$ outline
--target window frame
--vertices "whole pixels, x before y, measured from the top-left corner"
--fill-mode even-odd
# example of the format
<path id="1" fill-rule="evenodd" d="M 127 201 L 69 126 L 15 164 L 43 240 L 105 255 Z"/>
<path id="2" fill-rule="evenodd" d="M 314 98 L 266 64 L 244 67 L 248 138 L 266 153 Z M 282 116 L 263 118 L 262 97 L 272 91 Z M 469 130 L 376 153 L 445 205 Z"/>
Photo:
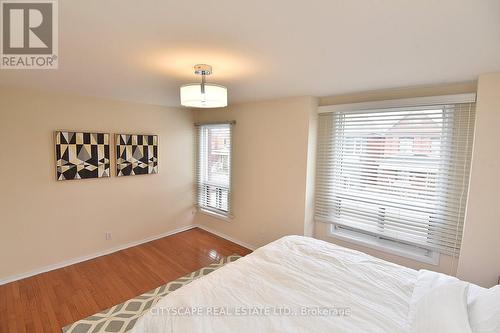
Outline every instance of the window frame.
<path id="1" fill-rule="evenodd" d="M 327 229 L 327 236 L 355 244 L 418 261 L 438 266 L 441 253 L 438 249 L 430 249 L 423 247 L 419 244 L 412 244 L 409 242 L 386 238 L 383 234 L 372 233 L 368 231 L 352 229 L 347 226 L 336 224 L 328 220 L 317 217 L 315 212 L 315 221 L 320 222 L 326 222 L 332 224 Z M 475 103 L 476 96 L 473 92 L 469 94 L 465 94 L 441 96 L 412 98 L 395 100 L 356 103 L 348 104 L 322 106 L 318 108 L 318 113 L 346 112 L 347 111 L 365 111 L 395 108 L 416 107 L 425 107 L 434 105 L 447 104 Z"/>
<path id="2" fill-rule="evenodd" d="M 438 251 L 426 249 L 419 246 L 384 238 L 382 235 L 377 235 L 357 230 L 350 229 L 346 227 L 334 224 L 331 224 L 328 228 L 327 236 L 345 241 L 380 251 L 421 262 L 437 266 L 440 260 L 440 254 Z"/>
<path id="3" fill-rule="evenodd" d="M 235 121 L 230 121 L 228 122 L 200 123 L 195 123 L 196 131 L 195 166 L 195 206 L 200 213 L 225 221 L 229 221 L 233 218 L 232 209 L 232 190 L 233 142 L 233 134 Z M 228 158 L 228 170 L 229 176 L 227 188 L 223 189 L 227 191 L 228 210 L 227 211 L 214 207 L 203 205 L 201 203 L 200 187 L 208 185 L 200 179 L 208 177 L 208 165 L 207 161 L 202 161 L 201 152 L 201 148 L 210 146 L 210 141 L 203 145 L 200 141 L 203 136 L 201 132 L 205 128 L 216 127 L 219 126 L 227 126 L 229 129 L 229 138 L 230 144 Z M 218 190 L 224 188 L 213 184 L 208 184 Z M 206 168 L 199 165 L 204 164 Z"/>

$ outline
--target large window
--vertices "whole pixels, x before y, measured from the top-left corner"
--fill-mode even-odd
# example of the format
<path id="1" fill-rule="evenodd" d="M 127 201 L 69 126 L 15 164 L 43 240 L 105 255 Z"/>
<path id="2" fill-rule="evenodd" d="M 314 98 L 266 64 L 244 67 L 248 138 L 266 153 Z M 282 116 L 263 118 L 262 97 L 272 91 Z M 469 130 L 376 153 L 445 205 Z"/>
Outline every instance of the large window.
<path id="1" fill-rule="evenodd" d="M 200 209 L 224 216 L 230 216 L 231 212 L 231 158 L 232 126 L 231 122 L 222 124 L 203 124 L 197 126 L 197 159 L 196 163 L 197 193 L 197 204 Z"/>
<path id="2" fill-rule="evenodd" d="M 411 249 L 457 255 L 460 248 L 466 203 L 474 123 L 475 106 L 472 102 L 455 104 L 329 112 L 319 114 L 319 127 L 317 182 L 315 215 L 317 220 L 332 223 L 336 231 L 345 231 L 345 235 L 360 239 L 365 235 L 380 244 L 380 240 L 404 246 L 404 251 Z"/>

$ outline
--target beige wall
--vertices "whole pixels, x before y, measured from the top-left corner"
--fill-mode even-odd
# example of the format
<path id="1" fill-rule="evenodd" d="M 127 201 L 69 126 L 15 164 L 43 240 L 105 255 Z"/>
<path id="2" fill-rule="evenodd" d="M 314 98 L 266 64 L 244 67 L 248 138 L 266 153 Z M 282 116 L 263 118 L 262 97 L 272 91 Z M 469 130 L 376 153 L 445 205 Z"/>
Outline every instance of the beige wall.
<path id="1" fill-rule="evenodd" d="M 196 214 L 195 222 L 209 228 L 254 246 L 261 246 L 282 236 L 290 234 L 304 235 L 306 196 L 306 181 L 309 123 L 316 110 L 316 100 L 309 97 L 301 97 L 272 101 L 235 105 L 225 109 L 195 111 L 196 122 L 207 122 L 235 120 L 233 143 L 233 198 L 234 218 L 229 223 L 201 213 Z"/>
<path id="2" fill-rule="evenodd" d="M 0 141 L 1 157 L 0 170 L 0 279 L 77 257 L 83 256 L 172 230 L 192 223 L 192 139 L 193 113 L 188 110 L 118 102 L 89 98 L 16 90 L 0 89 Z M 55 181 L 53 130 L 57 129 L 99 131 L 111 133 L 150 133 L 159 135 L 159 174 L 128 177 L 66 181 Z M 113 240 L 106 241 L 104 232 L 113 232 Z M 113 170 L 114 152 L 112 147 L 111 158 Z"/>
<path id="3" fill-rule="evenodd" d="M 4 156 L 0 165 L 1 192 L 0 197 L 0 279 L 65 260 L 90 254 L 195 223 L 254 246 L 260 246 L 288 234 L 309 235 L 368 253 L 378 257 L 416 269 L 425 268 L 455 275 L 458 260 L 442 255 L 439 266 L 429 265 L 328 237 L 327 224 L 313 223 L 317 98 L 303 97 L 236 105 L 225 109 L 197 111 L 109 101 L 90 98 L 14 90 L 0 89 L 0 147 Z M 461 278 L 490 286 L 500 274 L 498 244 L 500 239 L 498 201 L 499 160 L 492 144 L 500 126 L 500 78 L 498 74 L 482 76 L 479 81 L 478 114 L 469 202 L 464 240 L 458 273 Z M 57 129 L 106 131 L 110 133 L 127 132 L 152 133 L 160 135 L 160 175 L 59 182 L 55 182 L 53 132 Z M 193 216 L 192 202 L 193 122 L 212 122 L 234 120 L 233 190 L 234 220 L 227 222 L 199 213 Z M 318 100 L 321 105 L 457 93 L 475 92 L 475 82 L 442 86 L 412 88 L 327 97 Z M 103 234 L 109 231 L 113 233 L 113 240 L 106 241 Z"/>
<path id="4" fill-rule="evenodd" d="M 409 87 L 382 90 L 370 91 L 323 97 L 319 99 L 319 106 L 329 105 L 378 101 L 394 99 L 408 98 L 434 96 L 454 94 L 471 93 L 476 92 L 477 86 L 477 82 L 464 82 L 462 83 L 457 83 Z"/>
<path id="5" fill-rule="evenodd" d="M 497 283 L 500 275 L 500 139 L 500 73 L 479 76 L 478 88 L 475 135 L 469 193 L 464 234 L 458 270 L 458 277 L 488 287 Z"/>

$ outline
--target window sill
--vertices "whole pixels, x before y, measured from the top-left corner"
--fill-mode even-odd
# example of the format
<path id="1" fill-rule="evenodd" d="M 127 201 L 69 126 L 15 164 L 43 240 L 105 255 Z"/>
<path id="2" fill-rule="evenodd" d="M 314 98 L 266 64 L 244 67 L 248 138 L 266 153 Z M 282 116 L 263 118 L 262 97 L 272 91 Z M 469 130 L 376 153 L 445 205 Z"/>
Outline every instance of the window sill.
<path id="1" fill-rule="evenodd" d="M 440 254 L 438 252 L 424 249 L 419 247 L 385 239 L 381 239 L 371 235 L 356 231 L 337 227 L 338 226 L 332 224 L 328 230 L 328 236 L 359 245 L 413 260 L 437 266 L 439 263 Z"/>
<path id="2" fill-rule="evenodd" d="M 215 212 L 201 208 L 198 208 L 198 212 L 202 214 L 207 215 L 212 217 L 226 222 L 230 222 L 232 220 L 232 216 L 222 215 L 224 214 L 219 214 Z"/>

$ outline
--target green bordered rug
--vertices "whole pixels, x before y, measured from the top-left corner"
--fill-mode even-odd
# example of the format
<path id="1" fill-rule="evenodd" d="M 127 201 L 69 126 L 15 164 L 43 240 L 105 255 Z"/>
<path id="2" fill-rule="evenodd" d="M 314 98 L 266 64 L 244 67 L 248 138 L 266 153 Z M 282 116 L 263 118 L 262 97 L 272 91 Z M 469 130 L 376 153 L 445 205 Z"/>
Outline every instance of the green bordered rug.
<path id="1" fill-rule="evenodd" d="M 88 333 L 127 332 L 131 330 L 139 317 L 159 301 L 162 297 L 183 286 L 201 277 L 206 275 L 227 264 L 242 257 L 238 255 L 232 255 L 222 259 L 219 261 L 159 287 L 143 294 L 76 322 L 63 328 L 62 333 Z"/>

